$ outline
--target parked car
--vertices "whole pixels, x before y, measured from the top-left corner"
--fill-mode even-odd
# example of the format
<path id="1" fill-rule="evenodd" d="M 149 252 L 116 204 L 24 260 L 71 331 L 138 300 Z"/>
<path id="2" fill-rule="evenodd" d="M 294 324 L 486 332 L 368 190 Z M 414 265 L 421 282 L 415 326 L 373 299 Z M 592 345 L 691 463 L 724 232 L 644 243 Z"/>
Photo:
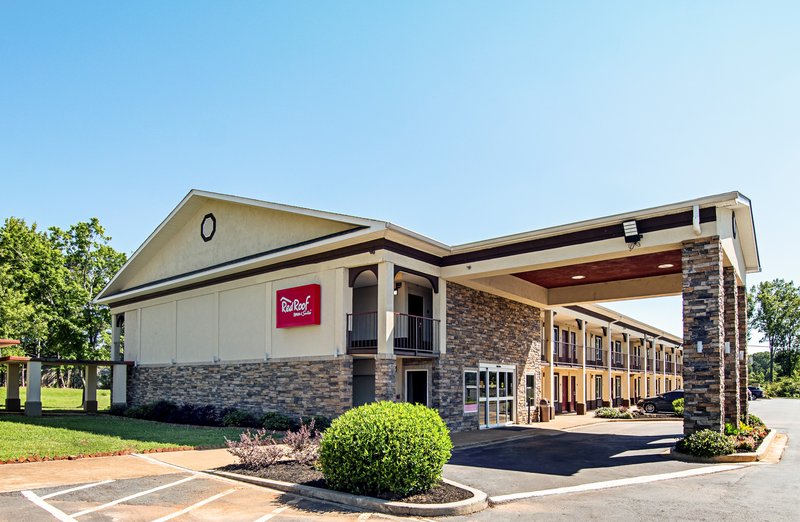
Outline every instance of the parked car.
<path id="1" fill-rule="evenodd" d="M 674 412 L 673 401 L 684 398 L 684 391 L 682 390 L 675 390 L 659 395 L 653 397 L 649 397 L 639 401 L 637 405 L 640 409 L 647 413 L 664 412 Z"/>
<path id="2" fill-rule="evenodd" d="M 756 386 L 748 386 L 748 398 L 751 400 L 755 400 L 764 397 L 764 392 L 760 387 Z"/>

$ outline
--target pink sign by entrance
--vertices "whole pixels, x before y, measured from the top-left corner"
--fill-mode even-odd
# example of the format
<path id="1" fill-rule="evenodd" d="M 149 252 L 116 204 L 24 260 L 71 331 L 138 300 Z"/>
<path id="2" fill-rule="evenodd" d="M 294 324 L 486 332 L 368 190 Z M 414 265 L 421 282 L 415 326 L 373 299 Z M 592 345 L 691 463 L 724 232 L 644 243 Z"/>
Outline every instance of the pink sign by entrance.
<path id="1" fill-rule="evenodd" d="M 276 291 L 276 327 L 280 328 L 313 325 L 319 325 L 321 321 L 320 284 L 310 284 Z"/>

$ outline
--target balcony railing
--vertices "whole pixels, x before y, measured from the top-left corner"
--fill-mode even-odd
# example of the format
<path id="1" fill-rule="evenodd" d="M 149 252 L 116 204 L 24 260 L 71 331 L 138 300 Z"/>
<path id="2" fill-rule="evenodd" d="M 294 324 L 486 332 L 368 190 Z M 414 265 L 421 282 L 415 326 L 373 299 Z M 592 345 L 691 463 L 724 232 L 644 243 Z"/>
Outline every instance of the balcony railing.
<path id="1" fill-rule="evenodd" d="M 655 364 L 655 371 L 658 372 L 662 372 L 663 370 L 664 364 L 662 360 L 658 359 L 656 359 Z"/>
<path id="2" fill-rule="evenodd" d="M 625 358 L 622 352 L 612 352 L 612 368 L 617 369 L 625 369 Z"/>
<path id="3" fill-rule="evenodd" d="M 554 342 L 554 361 L 559 364 L 574 365 L 578 365 L 577 349 L 578 349 L 577 345 L 563 342 Z"/>
<path id="4" fill-rule="evenodd" d="M 395 354 L 404 355 L 435 355 L 439 353 L 439 320 L 400 313 L 394 313 L 394 336 L 393 345 Z M 367 313 L 347 314 L 347 351 L 351 354 L 369 354 L 377 352 L 378 315 L 376 311 Z"/>
<path id="5" fill-rule="evenodd" d="M 607 359 L 608 355 L 606 350 L 598 350 L 595 348 L 586 348 L 586 366 L 597 367 L 607 367 Z"/>
<path id="6" fill-rule="evenodd" d="M 665 371 L 670 374 L 674 373 L 674 364 L 671 362 L 666 362 L 665 365 Z"/>
<path id="7" fill-rule="evenodd" d="M 638 371 L 642 371 L 643 369 L 643 365 L 642 358 L 638 356 L 633 356 L 633 354 L 630 358 L 630 369 L 633 370 Z"/>

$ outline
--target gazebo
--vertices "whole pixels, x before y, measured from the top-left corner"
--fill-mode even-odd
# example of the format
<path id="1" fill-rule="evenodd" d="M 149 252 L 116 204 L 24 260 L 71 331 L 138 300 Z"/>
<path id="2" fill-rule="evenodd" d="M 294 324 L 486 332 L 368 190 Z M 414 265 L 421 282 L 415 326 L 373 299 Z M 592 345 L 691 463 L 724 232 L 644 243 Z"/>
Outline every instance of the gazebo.
<path id="1" fill-rule="evenodd" d="M 25 407 L 25 416 L 41 416 L 42 412 L 41 393 L 41 384 L 42 366 L 78 365 L 84 367 L 85 382 L 84 395 L 84 411 L 91 413 L 97 412 L 97 366 L 110 366 L 112 370 L 112 404 L 126 404 L 127 366 L 132 363 L 120 361 L 92 360 L 81 360 L 29 357 L 20 356 L 2 356 L 0 360 L 0 364 L 6 364 L 8 372 L 5 407 L 7 411 L 21 411 L 21 404 L 19 394 L 21 369 L 24 364 L 27 369 L 27 393 Z M 0 348 L 20 344 L 19 340 L 0 339 Z"/>

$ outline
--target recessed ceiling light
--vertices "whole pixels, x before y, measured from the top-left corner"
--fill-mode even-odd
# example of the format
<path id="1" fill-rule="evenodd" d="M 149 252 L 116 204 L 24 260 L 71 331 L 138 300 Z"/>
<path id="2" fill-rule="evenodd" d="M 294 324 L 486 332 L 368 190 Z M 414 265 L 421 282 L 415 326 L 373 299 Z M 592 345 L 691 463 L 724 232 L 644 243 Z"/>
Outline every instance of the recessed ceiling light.
<path id="1" fill-rule="evenodd" d="M 571 277 L 574 280 L 578 280 L 585 279 L 586 276 L 584 275 L 575 275 Z"/>
<path id="2" fill-rule="evenodd" d="M 675 265 L 671 263 L 664 263 L 666 264 L 662 264 L 658 265 L 658 268 L 661 269 L 673 268 Z"/>

